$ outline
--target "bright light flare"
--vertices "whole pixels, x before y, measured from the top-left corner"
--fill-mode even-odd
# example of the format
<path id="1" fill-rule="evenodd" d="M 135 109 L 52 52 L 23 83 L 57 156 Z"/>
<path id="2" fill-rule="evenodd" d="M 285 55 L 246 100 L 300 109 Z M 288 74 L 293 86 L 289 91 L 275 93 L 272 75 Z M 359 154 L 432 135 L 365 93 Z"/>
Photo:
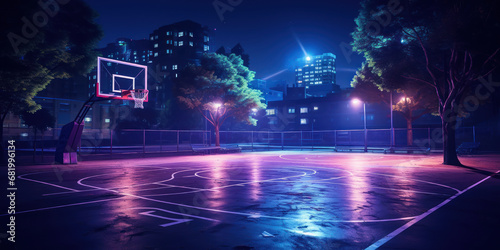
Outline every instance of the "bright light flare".
<path id="1" fill-rule="evenodd" d="M 265 79 L 265 81 L 278 75 L 279 75 L 288 70 L 289 69 L 284 69 L 282 70 L 281 70 L 270 75 L 263 78 L 264 81 Z"/>
<path id="2" fill-rule="evenodd" d="M 355 105 L 359 105 L 363 102 L 359 99 L 357 98 L 355 98 L 351 100 L 351 103 Z"/>
<path id="3" fill-rule="evenodd" d="M 405 102 L 410 103 L 411 101 L 412 100 L 408 97 L 403 97 L 402 99 L 401 97 L 401 102 Z"/>
<path id="4" fill-rule="evenodd" d="M 215 103 L 212 105 L 216 108 L 219 108 L 223 105 L 220 103 Z"/>
<path id="5" fill-rule="evenodd" d="M 292 31 L 292 34 L 297 42 L 301 49 L 304 54 L 304 56 L 308 57 L 307 53 L 303 45 L 298 37 L 295 32 Z"/>

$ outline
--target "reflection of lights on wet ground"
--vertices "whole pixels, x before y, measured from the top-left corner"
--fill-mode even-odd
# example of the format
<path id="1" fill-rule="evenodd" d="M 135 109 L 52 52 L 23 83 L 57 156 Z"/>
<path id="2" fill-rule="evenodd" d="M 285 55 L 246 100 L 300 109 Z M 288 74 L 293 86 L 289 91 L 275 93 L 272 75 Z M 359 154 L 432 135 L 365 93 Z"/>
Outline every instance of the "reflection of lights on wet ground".
<path id="1" fill-rule="evenodd" d="M 250 175 L 252 183 L 251 182 L 250 189 L 250 199 L 256 201 L 260 199 L 261 187 L 260 188 L 261 175 L 261 167 L 260 162 L 252 162 Z"/>
<path id="2" fill-rule="evenodd" d="M 362 209 L 367 203 L 366 198 L 367 200 L 367 194 L 370 190 L 370 186 L 369 179 L 363 174 L 360 172 L 366 170 L 365 162 L 355 159 L 351 159 L 349 163 L 350 167 L 350 171 L 354 173 L 354 175 L 348 176 L 346 179 L 348 182 L 350 196 L 349 197 L 349 204 L 351 210 L 356 211 Z M 352 218 L 355 218 L 354 214 Z M 361 210 L 357 212 L 362 212 Z"/>
<path id="3" fill-rule="evenodd" d="M 214 188 L 212 190 L 214 191 L 205 193 L 209 203 L 211 207 L 215 207 L 220 208 L 226 205 L 226 200 L 227 202 L 226 196 L 227 188 L 216 188 L 222 186 L 221 183 L 225 182 L 225 179 L 231 179 L 228 176 L 227 169 L 224 169 L 224 165 L 223 161 L 217 161 L 217 160 L 211 163 L 211 169 L 210 173 L 212 174 Z"/>
<path id="4" fill-rule="evenodd" d="M 288 230 L 293 233 L 300 234 L 307 236 L 318 237 L 322 237 L 325 235 L 321 232 L 317 231 L 315 232 L 298 230 Z"/>

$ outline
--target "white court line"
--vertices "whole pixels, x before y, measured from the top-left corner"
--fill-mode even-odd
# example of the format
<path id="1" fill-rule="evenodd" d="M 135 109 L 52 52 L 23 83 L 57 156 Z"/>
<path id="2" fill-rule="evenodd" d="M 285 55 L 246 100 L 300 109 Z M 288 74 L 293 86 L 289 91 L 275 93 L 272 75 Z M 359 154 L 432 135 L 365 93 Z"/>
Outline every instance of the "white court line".
<path id="1" fill-rule="evenodd" d="M 40 183 L 52 186 L 63 189 L 69 190 L 73 192 L 78 192 L 82 190 L 78 190 L 61 186 L 45 182 L 37 180 L 30 179 L 23 176 L 35 174 L 45 173 L 47 172 L 39 172 L 37 173 L 31 173 L 18 176 L 19 179 L 21 179 L 34 182 Z"/>
<path id="2" fill-rule="evenodd" d="M 137 198 L 149 201 L 161 203 L 170 205 L 174 205 L 182 207 L 186 207 L 201 210 L 223 213 L 245 216 L 255 216 L 255 214 L 250 213 L 246 213 L 231 211 L 216 209 L 204 207 L 193 206 L 185 204 L 171 202 L 149 198 L 144 196 L 142 196 L 126 193 L 122 193 L 118 191 L 85 184 L 81 182 L 87 178 L 91 178 L 93 176 L 88 176 L 90 177 L 83 178 L 78 181 L 78 184 L 87 187 L 103 190 L 108 190 L 108 191 L 131 197 Z M 410 220 L 416 217 L 401 217 L 403 218 L 398 218 L 375 220 L 327 220 L 321 219 L 317 220 L 303 219 L 309 222 L 328 222 L 337 223 L 342 222 L 346 223 L 379 222 Z M 260 215 L 258 216 L 262 218 L 284 220 L 290 220 L 301 221 L 300 219 L 294 218 L 279 217 L 275 216 Z M 283 178 L 288 178 L 287 176 Z"/>
<path id="3" fill-rule="evenodd" d="M 158 208 L 150 207 L 137 207 L 128 209 L 140 209 L 151 210 L 149 209 L 161 211 L 168 213 L 185 216 L 209 221 L 219 222 L 219 220 L 209 218 L 198 216 L 187 214 L 176 212 L 170 210 L 166 210 Z M 154 217 L 158 217 L 159 216 L 149 215 L 150 216 Z"/>
<path id="4" fill-rule="evenodd" d="M 500 173 L 500 170 L 485 178 L 463 190 L 434 207 L 430 209 L 426 212 L 416 217 L 415 218 L 399 228 L 389 234 L 366 248 L 366 250 L 371 250 L 379 248 L 381 246 L 402 232 L 418 222 L 448 203 L 462 194 L 478 185 L 487 180 L 493 176 L 499 173 Z"/>
<path id="5" fill-rule="evenodd" d="M 19 214 L 33 212 L 48 210 L 60 208 L 62 208 L 74 206 L 90 204 L 95 203 L 103 202 L 120 199 L 125 198 L 123 197 L 117 197 L 119 198 L 114 198 L 99 200 L 85 202 L 69 204 L 57 206 L 49 207 L 42 208 L 29 210 L 21 211 L 16 211 L 16 214 Z M 2 214 L 0 217 L 4 216 L 8 216 L 10 214 Z"/>
<path id="6" fill-rule="evenodd" d="M 403 179 L 415 181 L 429 184 L 443 187 L 451 189 L 458 193 L 461 191 L 457 189 L 443 184 L 425 181 L 422 180 L 409 178 L 396 176 L 397 175 L 392 175 L 376 173 L 364 170 L 356 170 L 357 172 L 361 172 L 370 175 L 380 175 L 385 176 L 394 177 L 398 179 Z M 326 163 L 322 160 L 318 161 L 301 161 L 303 163 L 312 164 L 327 165 L 331 165 L 330 163 Z M 284 160 L 291 160 L 295 161 L 299 160 L 299 161 L 302 159 L 295 159 L 297 160 L 292 159 L 288 159 L 283 157 L 281 157 L 285 155 L 281 155 L 278 157 Z M 336 167 L 332 167 L 332 169 L 336 169 L 343 170 L 341 169 Z M 319 166 L 314 166 L 317 167 Z"/>
<path id="7" fill-rule="evenodd" d="M 299 175 L 277 178 L 264 180 L 252 181 L 241 183 L 232 184 L 224 186 L 215 187 L 204 189 L 199 189 L 195 188 L 195 191 L 190 191 L 174 193 L 160 194 L 143 195 L 147 197 L 168 196 L 193 193 L 205 191 L 215 191 L 226 188 L 231 187 L 238 186 L 242 186 L 248 184 L 257 183 L 270 182 L 274 182 L 274 180 L 277 180 L 291 178 L 307 176 L 307 173 L 303 172 L 302 173 L 304 174 Z M 195 173 L 196 177 L 204 178 L 197 175 L 200 172 L 210 171 L 208 170 L 204 170 L 206 171 L 200 171 Z M 312 170 L 314 175 L 317 171 Z M 234 168 L 224 168 L 227 169 L 236 169 Z M 186 187 L 184 187 L 188 189 L 190 188 Z M 177 187 L 181 187 L 183 186 L 179 186 Z"/>
<path id="8" fill-rule="evenodd" d="M 416 179 L 409 178 L 403 177 L 399 177 L 402 179 L 410 180 L 425 183 L 435 185 L 451 189 L 457 192 L 457 193 L 461 191 L 460 190 L 446 185 L 432 182 Z M 398 177 L 394 175 L 389 175 L 385 174 L 375 173 L 363 171 L 364 172 L 368 174 L 377 175 L 393 177 Z"/>
<path id="9" fill-rule="evenodd" d="M 60 192 L 44 194 L 41 196 L 47 196 L 65 194 L 77 192 L 87 192 L 98 191 L 95 189 L 89 189 L 85 190 L 77 190 L 70 192 Z M 153 185 L 157 183 L 146 183 L 144 184 L 139 184 L 127 186 L 113 187 L 109 189 L 118 189 L 135 187 L 140 186 Z M 143 172 L 158 171 L 167 170 L 171 168 L 166 168 L 156 167 L 157 168 L 157 169 L 143 171 Z M 122 173 L 106 173 L 104 174 L 95 175 L 92 177 L 107 175 L 120 174 L 124 174 Z M 135 166 L 133 167 L 150 168 L 155 168 L 155 167 L 149 166 Z M 146 190 L 151 190 L 149 189 L 143 189 Z M 44 183 L 47 184 L 49 183 Z"/>

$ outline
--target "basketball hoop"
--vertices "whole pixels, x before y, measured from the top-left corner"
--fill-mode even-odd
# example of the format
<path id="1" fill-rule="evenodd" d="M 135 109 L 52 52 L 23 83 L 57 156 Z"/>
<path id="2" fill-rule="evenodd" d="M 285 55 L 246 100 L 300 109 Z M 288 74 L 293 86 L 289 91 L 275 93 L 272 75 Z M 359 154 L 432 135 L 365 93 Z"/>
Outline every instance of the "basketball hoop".
<path id="1" fill-rule="evenodd" d="M 143 103 L 146 99 L 148 96 L 149 91 L 144 89 L 138 89 L 134 90 L 122 90 L 122 97 L 128 97 L 134 100 L 135 106 L 134 104 L 134 108 L 138 108 L 142 109 L 144 108 Z"/>

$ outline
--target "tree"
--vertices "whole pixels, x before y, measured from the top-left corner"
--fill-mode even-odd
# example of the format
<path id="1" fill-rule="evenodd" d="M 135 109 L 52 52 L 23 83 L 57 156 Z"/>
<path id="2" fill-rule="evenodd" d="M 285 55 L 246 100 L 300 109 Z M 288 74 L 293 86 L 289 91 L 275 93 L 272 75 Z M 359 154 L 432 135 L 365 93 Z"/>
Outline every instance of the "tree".
<path id="1" fill-rule="evenodd" d="M 26 112 L 26 111 L 22 114 L 22 118 L 27 126 L 32 128 L 34 133 L 34 142 L 33 146 L 34 150 L 34 156 L 36 153 L 37 130 L 38 132 L 39 130 L 42 134 L 42 138 L 43 140 L 43 135 L 48 129 L 49 128 L 53 127 L 55 123 L 55 117 L 46 109 L 42 108 L 33 113 L 31 112 Z M 43 143 L 42 145 L 42 153 L 43 151 Z"/>
<path id="2" fill-rule="evenodd" d="M 500 2 L 493 0 L 479 0 L 475 1 L 461 0 L 444 0 L 440 1 L 422 0 L 388 1 L 376 0 L 365 0 L 356 20 L 357 28 L 352 34 L 354 40 L 352 44 L 355 51 L 363 53 L 366 59 L 372 61 L 374 68 L 385 72 L 395 78 L 406 79 L 425 84 L 431 87 L 439 102 L 439 112 L 442 122 L 443 146 L 443 163 L 449 165 L 462 165 L 457 157 L 455 149 L 455 131 L 459 114 L 462 113 L 467 101 L 472 101 L 469 94 L 476 81 L 491 73 L 498 63 L 500 32 Z M 392 81 L 396 86 L 405 81 Z"/>
<path id="3" fill-rule="evenodd" d="M 438 102 L 430 87 L 414 81 L 403 79 L 404 83 L 400 83 L 397 89 L 391 89 L 397 86 L 395 86 L 385 79 L 382 71 L 378 71 L 370 66 L 370 62 L 365 62 L 356 74 L 350 84 L 354 89 L 352 95 L 358 97 L 364 101 L 370 103 L 378 103 L 382 102 L 390 106 L 391 93 L 398 92 L 398 98 L 393 99 L 393 110 L 400 113 L 405 118 L 407 125 L 407 146 L 413 146 L 413 133 L 412 126 L 413 122 L 422 116 L 433 112 L 437 112 L 438 108 Z"/>
<path id="4" fill-rule="evenodd" d="M 0 131 L 0 143 L 3 151 L 3 123 L 8 113 L 20 114 L 25 111 L 33 112 L 41 108 L 33 99 L 39 91 L 43 90 L 53 79 L 64 79 L 75 75 L 88 73 L 93 66 L 97 54 L 93 49 L 102 36 L 102 31 L 94 20 L 98 15 L 86 4 L 79 0 L 67 1 L 40 1 L 22 0 L 20 1 L 6 1 L 0 11 L 0 18 L 2 25 L 0 29 L 0 79 L 0 121 L 2 125 Z"/>
<path id="5" fill-rule="evenodd" d="M 196 110 L 215 127 L 216 138 L 215 145 L 220 147 L 219 131 L 220 127 L 229 116 L 240 121 L 244 121 L 249 124 L 256 125 L 256 120 L 251 117 L 251 110 L 266 108 L 265 104 L 261 103 L 262 97 L 260 91 L 249 88 L 247 83 L 253 80 L 255 73 L 243 65 L 243 61 L 240 57 L 233 54 L 228 56 L 211 53 L 205 53 L 202 58 L 199 66 L 191 65 L 183 69 L 174 83 L 174 87 L 179 102 L 183 104 L 186 108 Z"/>

